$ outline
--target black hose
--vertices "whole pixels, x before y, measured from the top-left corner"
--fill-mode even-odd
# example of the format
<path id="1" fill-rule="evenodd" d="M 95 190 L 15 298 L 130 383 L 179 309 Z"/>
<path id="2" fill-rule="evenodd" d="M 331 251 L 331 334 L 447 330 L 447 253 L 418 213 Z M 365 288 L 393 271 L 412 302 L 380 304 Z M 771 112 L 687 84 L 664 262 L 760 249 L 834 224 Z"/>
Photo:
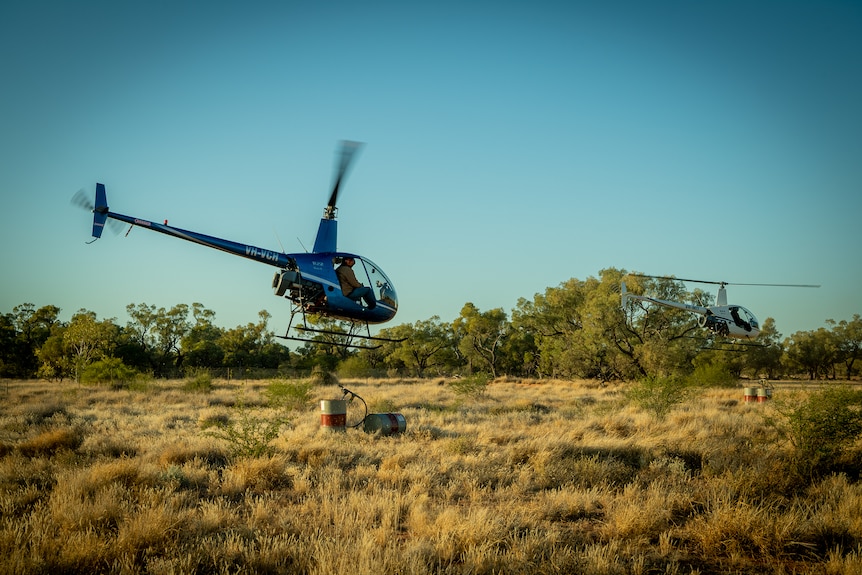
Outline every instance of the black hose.
<path id="1" fill-rule="evenodd" d="M 340 390 L 341 389 L 343 394 L 342 399 L 346 399 L 349 394 L 350 398 L 347 400 L 348 404 L 352 402 L 354 398 L 359 399 L 362 403 L 364 407 L 364 413 L 363 418 L 359 420 L 356 424 L 346 426 L 349 427 L 356 428 L 363 424 L 368 415 L 368 409 L 367 404 L 363 398 L 355 393 L 349 390 L 340 384 L 339 385 Z"/>

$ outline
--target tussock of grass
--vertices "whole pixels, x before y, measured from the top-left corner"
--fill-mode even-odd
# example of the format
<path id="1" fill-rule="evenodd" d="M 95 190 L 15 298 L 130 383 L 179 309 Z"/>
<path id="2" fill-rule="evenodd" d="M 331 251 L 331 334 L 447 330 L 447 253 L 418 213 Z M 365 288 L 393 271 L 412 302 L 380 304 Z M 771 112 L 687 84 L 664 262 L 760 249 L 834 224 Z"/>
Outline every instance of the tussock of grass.
<path id="1" fill-rule="evenodd" d="M 82 434 L 79 430 L 72 428 L 61 428 L 44 431 L 18 444 L 17 448 L 19 452 L 28 457 L 34 457 L 42 455 L 52 455 L 60 450 L 73 450 L 80 446 L 83 440 Z"/>
<path id="2" fill-rule="evenodd" d="M 794 448 L 770 421 L 772 406 L 739 403 L 737 390 L 709 389 L 657 414 L 626 400 L 624 384 L 506 379 L 489 382 L 482 393 L 466 394 L 439 380 L 376 380 L 344 382 L 378 412 L 401 412 L 409 422 L 406 433 L 392 436 L 367 435 L 357 428 L 338 434 L 320 428 L 320 416 L 306 405 L 333 392 L 300 380 L 247 385 L 216 381 L 208 394 L 186 392 L 184 382 L 155 382 L 143 393 L 83 386 L 58 405 L 44 382 L 15 382 L 10 400 L 0 410 L 0 496 L 0 572 L 131 573 L 574 573 L 597 574 L 662 573 L 862 573 L 862 487 L 852 445 L 835 462 L 837 473 L 805 478 L 787 471 L 795 464 Z M 251 440 L 250 447 L 267 447 L 259 453 L 232 449 L 231 437 Z M 217 437 L 206 432 L 232 426 L 237 435 Z M 289 411 L 292 425 L 281 425 Z"/>
<path id="3" fill-rule="evenodd" d="M 203 465 L 216 468 L 223 468 L 228 463 L 228 456 L 226 451 L 211 441 L 198 440 L 179 443 L 172 443 L 162 448 L 158 454 L 158 464 L 164 468 L 173 465 L 181 465 L 191 461 L 198 461 Z"/>

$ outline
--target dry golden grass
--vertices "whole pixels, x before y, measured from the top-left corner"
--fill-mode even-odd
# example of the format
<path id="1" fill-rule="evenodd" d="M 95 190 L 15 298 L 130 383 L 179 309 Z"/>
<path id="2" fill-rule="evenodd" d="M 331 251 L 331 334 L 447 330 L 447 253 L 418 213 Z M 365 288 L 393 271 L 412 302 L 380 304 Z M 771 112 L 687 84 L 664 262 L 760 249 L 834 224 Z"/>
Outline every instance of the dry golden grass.
<path id="1" fill-rule="evenodd" d="M 340 434 L 321 428 L 316 404 L 287 413 L 266 403 L 266 382 L 216 382 L 211 394 L 183 392 L 183 382 L 154 382 L 138 393 L 45 382 L 9 382 L 0 414 L 0 573 L 408 573 L 555 573 L 618 574 L 677 573 L 862 573 L 862 483 L 843 474 L 803 484 L 789 470 L 789 448 L 764 415 L 774 415 L 771 404 L 743 404 L 741 389 L 708 391 L 678 406 L 660 421 L 625 401 L 624 385 L 602 385 L 588 381 L 495 381 L 481 398 L 465 399 L 439 380 L 367 380 L 342 383 L 366 399 L 373 412 L 399 411 L 407 418 L 407 432 L 392 436 L 369 435 L 356 428 Z M 247 421 L 272 421 L 287 415 L 291 423 L 271 442 L 268 454 L 258 457 L 237 457 L 228 442 L 208 432 L 237 420 L 241 412 L 255 416 Z M 340 398 L 338 388 L 315 388 L 316 399 Z"/>

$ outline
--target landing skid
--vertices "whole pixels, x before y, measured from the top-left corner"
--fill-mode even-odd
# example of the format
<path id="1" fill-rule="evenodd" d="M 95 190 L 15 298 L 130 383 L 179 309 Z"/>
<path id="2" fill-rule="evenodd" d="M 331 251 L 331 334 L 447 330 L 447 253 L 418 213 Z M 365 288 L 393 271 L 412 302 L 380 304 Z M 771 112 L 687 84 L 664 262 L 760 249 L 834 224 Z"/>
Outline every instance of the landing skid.
<path id="1" fill-rule="evenodd" d="M 714 341 L 710 344 L 701 346 L 700 350 L 709 351 L 707 350 L 734 352 L 744 352 L 748 350 L 744 349 L 739 349 L 741 346 L 742 348 L 753 347 L 764 348 L 769 346 L 755 342 L 722 340 L 724 341 Z M 691 339 L 707 341 L 706 338 L 702 338 L 694 336 L 685 336 Z"/>
<path id="2" fill-rule="evenodd" d="M 390 342 L 394 343 L 403 342 L 406 338 L 397 339 L 372 336 L 368 322 L 353 322 L 350 332 L 344 332 L 308 327 L 304 311 L 296 310 L 292 313 L 290 322 L 284 336 L 275 336 L 283 339 L 325 345 L 357 349 L 366 349 L 370 350 L 379 349 L 385 343 Z M 302 313 L 302 325 L 293 328 L 298 331 L 344 338 L 345 341 L 331 340 L 322 340 L 288 335 L 292 326 L 295 313 Z M 352 342 L 354 338 L 364 341 L 381 343 L 377 345 L 364 345 Z M 354 333 L 352 328 L 364 326 L 366 334 Z"/>

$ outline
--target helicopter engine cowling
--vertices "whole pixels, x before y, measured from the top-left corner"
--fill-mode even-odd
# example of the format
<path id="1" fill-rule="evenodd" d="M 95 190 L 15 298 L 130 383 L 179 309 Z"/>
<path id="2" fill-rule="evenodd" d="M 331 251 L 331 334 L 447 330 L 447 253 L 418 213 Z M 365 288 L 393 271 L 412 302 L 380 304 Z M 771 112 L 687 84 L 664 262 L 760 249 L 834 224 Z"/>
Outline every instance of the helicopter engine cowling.
<path id="1" fill-rule="evenodd" d="M 298 271 L 283 270 L 275 273 L 273 280 L 273 287 L 277 296 L 284 296 L 287 291 L 293 287 L 295 289 L 299 287 L 300 277 Z"/>

